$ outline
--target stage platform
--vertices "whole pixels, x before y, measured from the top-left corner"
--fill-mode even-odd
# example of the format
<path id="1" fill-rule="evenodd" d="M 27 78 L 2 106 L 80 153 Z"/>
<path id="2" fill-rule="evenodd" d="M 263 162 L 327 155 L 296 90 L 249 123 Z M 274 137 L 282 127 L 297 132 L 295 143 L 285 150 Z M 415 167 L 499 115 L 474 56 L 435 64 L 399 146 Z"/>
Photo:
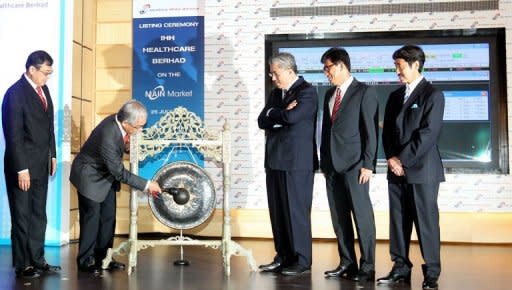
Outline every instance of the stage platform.
<path id="1" fill-rule="evenodd" d="M 235 290 L 275 290 L 279 289 L 324 290 L 357 290 L 362 289 L 385 290 L 421 289 L 422 276 L 421 271 L 421 258 L 418 243 L 413 243 L 411 250 L 411 256 L 414 264 L 411 285 L 393 286 L 377 285 L 373 283 L 357 283 L 342 279 L 324 279 L 323 271 L 334 268 L 339 263 L 336 242 L 330 240 L 315 240 L 313 246 L 313 265 L 310 273 L 295 277 L 290 277 L 274 274 L 251 272 L 244 257 L 233 257 L 231 261 L 231 276 L 226 278 L 223 271 L 221 254 L 219 250 L 192 246 L 184 248 L 184 256 L 191 264 L 182 268 L 172 264 L 180 255 L 179 247 L 160 246 L 139 251 L 137 268 L 129 277 L 125 271 L 104 272 L 99 276 L 78 272 L 75 261 L 78 244 L 74 243 L 61 247 L 46 247 L 47 260 L 51 264 L 60 264 L 63 269 L 61 273 L 49 275 L 43 275 L 39 278 L 28 280 L 16 278 L 11 266 L 11 247 L 7 246 L 0 246 L 0 290 L 16 289 L 73 290 L 101 290 L 105 289 L 120 290 Z M 512 245 L 486 245 L 442 244 L 442 272 L 439 282 L 439 290 L 498 290 L 512 289 Z M 235 239 L 245 248 L 252 249 L 255 260 L 259 264 L 270 262 L 274 255 L 272 239 Z M 376 277 L 385 276 L 391 267 L 388 251 L 388 242 L 382 241 L 377 244 Z M 116 245 L 125 240 L 127 237 L 116 237 Z M 127 263 L 127 257 L 117 257 L 118 261 Z"/>

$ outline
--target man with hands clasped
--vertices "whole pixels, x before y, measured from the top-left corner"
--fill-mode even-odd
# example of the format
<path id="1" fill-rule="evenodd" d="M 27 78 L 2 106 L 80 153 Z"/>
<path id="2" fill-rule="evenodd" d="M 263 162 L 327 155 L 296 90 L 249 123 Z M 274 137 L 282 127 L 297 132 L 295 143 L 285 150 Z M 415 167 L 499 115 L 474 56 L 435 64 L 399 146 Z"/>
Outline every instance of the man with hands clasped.
<path id="1" fill-rule="evenodd" d="M 393 57 L 396 71 L 400 80 L 404 85 L 390 94 L 385 111 L 382 137 L 384 150 L 388 166 L 387 174 L 390 212 L 390 256 L 395 265 L 387 276 L 377 279 L 378 283 L 385 284 L 405 282 L 410 284 L 412 263 L 409 258 L 409 251 L 413 222 L 415 226 L 421 250 L 425 263 L 422 267 L 424 278 L 422 289 L 438 289 L 437 281 L 441 271 L 439 214 L 437 200 L 440 182 L 445 180 L 443 167 L 438 147 L 444 112 L 444 95 L 421 75 L 426 56 L 420 47 L 412 45 L 406 45 L 394 52 Z"/>

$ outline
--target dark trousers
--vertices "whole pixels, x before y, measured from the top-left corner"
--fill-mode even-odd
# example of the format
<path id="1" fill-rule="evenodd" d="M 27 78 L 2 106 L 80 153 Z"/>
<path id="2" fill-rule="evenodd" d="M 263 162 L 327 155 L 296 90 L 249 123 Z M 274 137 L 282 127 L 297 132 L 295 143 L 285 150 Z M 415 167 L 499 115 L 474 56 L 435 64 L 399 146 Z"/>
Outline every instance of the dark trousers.
<path id="1" fill-rule="evenodd" d="M 302 170 L 286 171 L 267 169 L 266 174 L 266 179 L 268 203 L 275 248 L 277 255 L 276 260 L 278 260 L 286 265 L 297 263 L 302 266 L 306 267 L 310 267 L 312 262 L 312 243 L 311 224 L 310 213 L 311 215 L 313 183 L 314 174 L 313 170 Z"/>
<path id="2" fill-rule="evenodd" d="M 358 236 L 359 246 L 361 254 L 360 261 L 360 269 L 364 271 L 375 271 L 375 265 L 376 232 L 373 209 L 369 194 L 369 183 L 361 184 L 358 183 L 359 173 L 359 169 L 353 169 L 343 173 L 330 172 L 325 174 L 328 199 L 333 227 L 338 241 L 338 249 L 340 256 L 340 264 L 345 265 L 357 265 L 356 255 L 354 247 L 354 233 L 352 221 L 352 216 Z"/>
<path id="3" fill-rule="evenodd" d="M 425 262 L 423 267 L 424 277 L 431 277 L 435 278 L 439 277 L 441 271 L 440 254 L 440 239 L 439 214 L 437 202 L 439 183 L 415 184 L 398 184 L 388 183 L 390 207 L 390 255 L 396 266 L 404 268 L 395 270 L 405 272 L 410 271 L 412 264 L 409 258 L 409 251 L 413 224 L 414 224 L 418 238 L 422 255 Z"/>
<path id="4" fill-rule="evenodd" d="M 17 269 L 23 269 L 29 266 L 43 265 L 45 263 L 44 252 L 44 247 L 45 233 L 47 224 L 46 207 L 48 182 L 47 178 L 36 179 L 31 178 L 29 191 L 22 191 L 18 186 L 18 179 L 17 175 L 11 175 L 5 174 L 11 219 L 11 230 L 12 260 L 13 266 Z"/>
<path id="5" fill-rule="evenodd" d="M 79 246 L 79 250 L 77 258 L 78 265 L 85 266 L 94 260 L 97 265 L 100 265 L 102 261 L 106 256 L 108 248 L 112 248 L 115 228 L 116 216 L 116 192 L 112 187 L 103 202 L 96 202 L 78 193 L 80 229 Z"/>

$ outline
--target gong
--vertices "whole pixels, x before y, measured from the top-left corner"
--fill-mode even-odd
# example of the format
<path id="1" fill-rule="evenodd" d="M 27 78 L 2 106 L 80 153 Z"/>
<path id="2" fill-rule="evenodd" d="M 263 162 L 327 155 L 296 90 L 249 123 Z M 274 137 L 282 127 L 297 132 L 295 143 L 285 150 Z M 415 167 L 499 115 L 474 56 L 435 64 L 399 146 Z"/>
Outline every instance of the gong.
<path id="1" fill-rule="evenodd" d="M 171 228 L 178 229 L 188 229 L 196 227 L 206 221 L 213 211 L 215 206 L 215 190 L 212 181 L 202 168 L 190 162 L 179 161 L 168 164 L 161 168 L 155 175 L 153 179 L 159 184 L 163 191 L 158 198 L 151 196 L 149 198 L 149 204 L 152 211 L 156 218 L 163 224 Z"/>

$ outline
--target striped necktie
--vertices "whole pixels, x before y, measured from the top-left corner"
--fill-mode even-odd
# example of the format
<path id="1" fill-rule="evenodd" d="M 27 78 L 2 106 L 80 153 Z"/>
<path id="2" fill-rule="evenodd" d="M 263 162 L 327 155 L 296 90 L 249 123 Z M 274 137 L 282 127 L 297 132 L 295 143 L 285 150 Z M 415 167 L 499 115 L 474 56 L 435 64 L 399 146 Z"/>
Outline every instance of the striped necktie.
<path id="1" fill-rule="evenodd" d="M 47 111 L 47 103 L 42 91 L 42 89 L 39 85 L 38 87 L 37 85 L 36 90 L 45 111 Z"/>
<path id="2" fill-rule="evenodd" d="M 336 89 L 335 100 L 331 115 L 331 123 L 334 122 L 337 112 L 339 109 L 341 103 L 342 97 L 341 90 L 339 87 Z"/>
<path id="3" fill-rule="evenodd" d="M 410 86 L 408 85 L 406 85 L 405 93 L 404 95 L 404 99 L 403 103 L 405 104 L 410 95 L 411 91 Z"/>

